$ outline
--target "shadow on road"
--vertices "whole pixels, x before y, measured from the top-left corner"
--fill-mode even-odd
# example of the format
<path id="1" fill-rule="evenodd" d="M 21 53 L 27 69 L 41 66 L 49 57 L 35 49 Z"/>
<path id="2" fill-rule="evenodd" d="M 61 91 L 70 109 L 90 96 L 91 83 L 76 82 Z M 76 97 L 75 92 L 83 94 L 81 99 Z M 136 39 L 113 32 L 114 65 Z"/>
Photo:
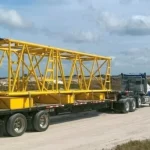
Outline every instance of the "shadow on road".
<path id="1" fill-rule="evenodd" d="M 78 113 L 61 115 L 53 117 L 52 115 L 50 118 L 50 125 L 54 124 L 65 123 L 63 122 L 74 121 L 84 119 L 91 118 L 99 116 L 103 114 L 107 114 L 108 113 L 113 114 L 116 112 L 109 110 L 105 110 L 104 112 L 104 110 L 100 112 L 95 111 L 91 111 L 83 112 Z"/>

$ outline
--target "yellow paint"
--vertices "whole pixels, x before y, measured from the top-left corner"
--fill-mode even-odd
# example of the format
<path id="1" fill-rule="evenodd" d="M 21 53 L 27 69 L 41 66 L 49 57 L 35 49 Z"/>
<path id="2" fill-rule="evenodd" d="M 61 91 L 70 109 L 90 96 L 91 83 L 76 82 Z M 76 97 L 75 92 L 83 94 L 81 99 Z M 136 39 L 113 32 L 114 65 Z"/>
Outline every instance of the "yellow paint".
<path id="1" fill-rule="evenodd" d="M 78 94 L 75 95 L 75 100 L 89 100 L 89 93 L 80 93 Z"/>
<path id="2" fill-rule="evenodd" d="M 79 93 L 81 94 L 77 94 L 75 97 L 76 100 L 98 100 L 102 101 L 105 100 L 105 94 L 107 93 Z"/>
<path id="3" fill-rule="evenodd" d="M 24 108 L 29 108 L 29 100 L 24 98 L 7 98 L 7 96 L 15 97 L 19 96 L 23 97 L 31 95 L 31 96 L 38 96 L 41 98 L 39 100 L 35 99 L 36 102 L 44 103 L 49 104 L 65 104 L 74 103 L 74 99 L 93 100 L 104 100 L 106 93 L 112 91 L 111 86 L 111 58 L 109 57 L 101 56 L 79 52 L 71 50 L 65 49 L 33 43 L 21 41 L 10 39 L 0 39 L 0 52 L 2 52 L 0 58 L 0 64 L 2 67 L 4 59 L 8 62 L 7 66 L 8 78 L 8 82 L 4 86 L 0 85 L 0 108 L 9 108 L 13 109 Z M 93 88 L 93 83 L 96 83 L 96 88 Z M 68 74 L 64 71 L 68 68 Z M 6 98 L 3 98 L 1 96 L 5 96 Z M 31 78 L 33 79 L 31 83 Z"/>
<path id="4" fill-rule="evenodd" d="M 21 97 L 1 97 L 0 100 L 0 109 L 12 109 L 10 110 L 17 109 L 21 109 L 33 107 L 33 101 L 32 97 L 29 101 L 29 98 Z"/>
<path id="5" fill-rule="evenodd" d="M 36 98 L 33 100 L 37 103 L 52 104 L 69 104 L 74 103 L 74 94 L 51 94 L 47 95 L 42 95 L 37 98 Z"/>

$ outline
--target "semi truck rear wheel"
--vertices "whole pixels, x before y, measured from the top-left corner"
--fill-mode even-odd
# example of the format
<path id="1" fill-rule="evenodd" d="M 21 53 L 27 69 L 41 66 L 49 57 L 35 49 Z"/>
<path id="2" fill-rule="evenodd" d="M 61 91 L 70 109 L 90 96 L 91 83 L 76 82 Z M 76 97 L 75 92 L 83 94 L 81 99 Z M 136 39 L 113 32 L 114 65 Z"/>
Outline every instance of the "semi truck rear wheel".
<path id="1" fill-rule="evenodd" d="M 130 112 L 132 112 L 136 110 L 136 100 L 135 99 L 131 99 L 130 102 Z"/>
<path id="2" fill-rule="evenodd" d="M 142 101 L 140 97 L 138 97 L 136 101 L 136 107 L 139 108 L 141 107 Z"/>
<path id="3" fill-rule="evenodd" d="M 47 130 L 47 129 L 49 126 L 49 116 L 48 112 L 44 111 L 38 111 L 40 112 L 36 113 L 33 119 L 33 126 L 36 131 L 41 132 Z"/>
<path id="4" fill-rule="evenodd" d="M 130 104 L 129 100 L 125 100 L 123 104 L 123 108 L 122 112 L 124 113 L 128 113 L 130 109 Z"/>
<path id="5" fill-rule="evenodd" d="M 7 124 L 7 131 L 9 135 L 14 137 L 19 136 L 21 136 L 26 131 L 27 127 L 27 122 L 26 117 L 22 114 L 18 113 L 13 115 L 8 119 Z"/>

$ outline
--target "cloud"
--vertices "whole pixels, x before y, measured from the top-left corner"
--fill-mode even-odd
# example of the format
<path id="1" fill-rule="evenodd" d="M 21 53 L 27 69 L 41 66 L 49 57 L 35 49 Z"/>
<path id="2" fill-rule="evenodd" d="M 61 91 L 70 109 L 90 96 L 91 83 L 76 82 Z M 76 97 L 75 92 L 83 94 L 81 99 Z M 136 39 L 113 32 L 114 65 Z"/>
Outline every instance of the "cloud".
<path id="1" fill-rule="evenodd" d="M 49 30 L 48 28 L 43 26 L 44 27 L 41 27 L 35 26 L 33 22 L 29 20 L 27 20 L 19 14 L 16 10 L 12 9 L 11 10 L 1 9 L 0 7 L 0 27 L 2 27 L 12 32 L 15 30 L 15 31 L 19 31 L 23 32 L 22 31 L 32 34 L 33 32 L 37 34 L 41 34 L 45 35 L 49 37 L 54 36 L 60 36 L 61 33 L 57 31 L 57 32 Z"/>
<path id="2" fill-rule="evenodd" d="M 125 51 L 124 51 L 119 54 L 122 54 L 122 57 L 128 58 L 129 61 L 127 61 L 130 66 L 131 63 L 136 66 L 138 65 L 139 66 L 149 65 L 150 61 L 149 56 L 150 58 L 150 48 L 141 48 L 143 49 L 137 48 L 132 48 L 132 49 Z"/>
<path id="3" fill-rule="evenodd" d="M 128 4 L 132 2 L 134 0 L 120 0 L 120 3 L 123 4 Z"/>
<path id="4" fill-rule="evenodd" d="M 134 57 L 144 56 L 145 58 L 150 56 L 150 49 L 148 48 L 138 49 L 140 48 L 133 48 L 125 51 L 121 51 L 120 54 L 128 57 L 128 56 L 131 57 L 131 56 Z"/>
<path id="5" fill-rule="evenodd" d="M 132 48 L 130 49 L 125 51 L 121 51 L 117 56 L 116 54 L 116 59 L 114 61 L 114 66 L 117 67 L 124 67 L 124 70 L 129 70 L 131 67 L 137 69 L 137 71 L 140 67 L 141 69 L 142 70 L 148 68 L 149 68 L 150 61 L 149 56 L 150 58 L 150 48 Z"/>
<path id="6" fill-rule="evenodd" d="M 97 21 L 99 24 L 104 26 L 106 31 L 107 31 L 111 34 L 125 35 L 136 36 L 146 35 L 150 35 L 150 16 L 148 16 L 136 15 L 126 19 L 125 18 L 121 18 L 117 17 L 114 15 L 107 12 L 104 12 L 100 14 L 100 16 Z"/>
<path id="7" fill-rule="evenodd" d="M 95 32 L 96 33 L 89 31 L 76 31 L 72 32 L 68 31 L 62 31 L 52 30 L 48 28 L 43 26 L 43 27 L 34 26 L 34 24 L 30 21 L 25 20 L 17 11 L 12 9 L 13 10 L 0 9 L 0 27 L 2 27 L 12 32 L 15 30 L 16 31 L 24 31 L 30 34 L 30 33 L 32 34 L 33 32 L 37 34 L 42 34 L 50 38 L 53 37 L 54 38 L 60 39 L 65 42 L 68 43 L 75 43 L 77 44 L 89 42 L 95 42 L 99 39 L 99 35 Z M 48 1 L 52 3 L 54 2 L 52 1 Z M 62 4 L 64 1 L 65 0 L 62 0 Z"/>
<path id="8" fill-rule="evenodd" d="M 98 32 L 94 32 L 89 30 L 90 31 L 71 31 L 73 32 L 68 31 L 64 32 L 65 31 L 51 31 L 50 29 L 46 28 L 41 28 L 40 31 L 41 32 L 46 36 L 49 37 L 54 37 L 58 39 L 58 38 L 62 40 L 63 42 L 68 43 L 73 43 L 77 44 L 86 43 L 91 43 L 98 42 L 101 38 L 100 34 Z"/>
<path id="9" fill-rule="evenodd" d="M 117 56 L 110 56 L 112 59 L 112 61 L 115 61 L 116 57 Z"/>
<path id="10" fill-rule="evenodd" d="M 45 4 L 50 4 L 50 6 L 56 6 L 65 5 L 77 3 L 80 4 L 85 4 L 89 2 L 91 0 L 73 0 L 75 1 L 67 0 L 44 0 L 44 3 L 43 2 L 43 0 L 36 0 L 36 2 L 40 3 Z"/>
<path id="11" fill-rule="evenodd" d="M 11 9 L 13 10 L 10 10 L 0 9 L 0 26 L 5 28 L 9 30 L 15 29 L 18 30 L 22 29 L 20 30 L 28 29 L 32 27 L 32 23 L 27 21 L 16 12 L 18 11 Z"/>
<path id="12" fill-rule="evenodd" d="M 44 0 L 44 3 L 43 0 L 35 0 L 40 4 L 48 4 L 50 6 L 56 6 L 65 5 L 68 4 L 66 5 L 70 4 L 70 1 L 68 0 Z"/>
<path id="13" fill-rule="evenodd" d="M 149 0 L 120 0 L 120 3 L 123 4 L 127 4 L 131 3 L 135 1 L 140 2 L 149 2 Z"/>
<path id="14" fill-rule="evenodd" d="M 100 38 L 100 36 L 98 35 L 99 34 L 91 31 L 81 31 L 79 32 L 74 32 L 70 33 L 64 38 L 64 42 L 76 43 L 77 44 L 86 43 L 97 42 Z"/>
<path id="15" fill-rule="evenodd" d="M 64 35 L 64 33 L 59 31 L 53 31 L 49 29 L 46 27 L 41 27 L 43 28 L 39 28 L 39 31 L 45 35 L 45 36 L 50 37 L 63 37 Z"/>

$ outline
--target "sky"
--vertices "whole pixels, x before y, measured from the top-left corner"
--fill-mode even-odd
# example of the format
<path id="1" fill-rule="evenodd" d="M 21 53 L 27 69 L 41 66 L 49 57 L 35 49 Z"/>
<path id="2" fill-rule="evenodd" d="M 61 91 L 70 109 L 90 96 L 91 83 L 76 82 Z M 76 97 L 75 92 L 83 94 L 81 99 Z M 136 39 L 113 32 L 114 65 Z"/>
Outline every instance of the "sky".
<path id="1" fill-rule="evenodd" d="M 141 73 L 145 72 L 150 75 L 150 4 L 150 0 L 12 0 L 0 0 L 0 33 L 1 38 L 10 38 L 48 45 L 90 53 L 99 55 L 112 57 L 112 74 L 129 73 Z"/>

